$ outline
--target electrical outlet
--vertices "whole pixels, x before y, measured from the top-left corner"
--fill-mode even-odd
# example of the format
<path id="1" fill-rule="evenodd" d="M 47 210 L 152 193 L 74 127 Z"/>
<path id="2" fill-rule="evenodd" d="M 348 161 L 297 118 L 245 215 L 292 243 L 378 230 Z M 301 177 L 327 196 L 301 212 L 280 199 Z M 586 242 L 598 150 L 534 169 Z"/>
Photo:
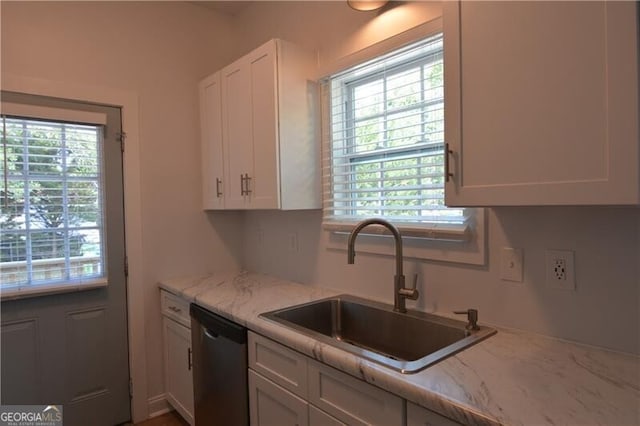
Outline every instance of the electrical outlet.
<path id="1" fill-rule="evenodd" d="M 565 258 L 554 258 L 552 266 L 553 266 L 553 279 L 561 281 L 567 281 L 567 263 Z"/>
<path id="2" fill-rule="evenodd" d="M 568 290 L 575 290 L 576 286 L 575 281 L 574 256 L 574 252 L 566 250 L 546 250 L 546 281 L 548 286 L 554 288 Z"/>

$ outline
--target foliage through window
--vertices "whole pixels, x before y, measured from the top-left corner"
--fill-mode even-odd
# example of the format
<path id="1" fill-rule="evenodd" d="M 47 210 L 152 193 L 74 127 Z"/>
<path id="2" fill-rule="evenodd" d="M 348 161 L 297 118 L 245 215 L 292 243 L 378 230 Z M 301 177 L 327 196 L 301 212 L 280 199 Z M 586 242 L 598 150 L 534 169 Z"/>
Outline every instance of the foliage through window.
<path id="1" fill-rule="evenodd" d="M 81 281 L 104 276 L 101 158 L 102 127 L 2 116 L 2 144 L 0 156 L 3 180 L 1 198 L 0 226 L 2 237 L 0 243 L 0 270 L 2 274 L 2 288 L 18 286 Z"/>
<path id="2" fill-rule="evenodd" d="M 330 140 L 327 148 L 329 179 L 325 181 L 325 222 L 354 221 L 367 217 L 382 217 L 397 223 L 430 224 L 461 224 L 465 222 L 464 209 L 448 209 L 444 204 L 444 118 L 442 36 L 438 35 L 404 48 L 331 77 L 329 83 L 329 105 Z"/>

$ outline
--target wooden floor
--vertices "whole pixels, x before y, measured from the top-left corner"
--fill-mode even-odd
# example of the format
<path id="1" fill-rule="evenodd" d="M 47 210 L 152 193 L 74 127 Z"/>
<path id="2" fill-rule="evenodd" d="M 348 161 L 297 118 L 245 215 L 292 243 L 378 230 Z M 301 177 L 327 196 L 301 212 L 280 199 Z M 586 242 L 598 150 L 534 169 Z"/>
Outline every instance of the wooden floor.
<path id="1" fill-rule="evenodd" d="M 135 426 L 189 426 L 188 422 L 186 422 L 176 411 L 172 411 L 163 415 L 138 423 L 136 423 Z"/>

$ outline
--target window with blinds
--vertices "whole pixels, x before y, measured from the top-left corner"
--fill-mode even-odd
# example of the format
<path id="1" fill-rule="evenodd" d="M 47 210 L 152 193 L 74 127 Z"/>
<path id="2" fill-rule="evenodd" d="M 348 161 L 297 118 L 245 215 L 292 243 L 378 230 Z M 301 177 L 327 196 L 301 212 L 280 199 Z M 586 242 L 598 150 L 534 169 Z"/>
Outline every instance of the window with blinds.
<path id="1" fill-rule="evenodd" d="M 447 208 L 444 204 L 444 119 L 442 34 L 390 53 L 332 76 L 323 84 L 324 110 L 324 223 L 326 229 L 340 230 L 345 223 L 354 223 L 366 217 L 380 217 L 391 221 L 402 229 L 406 235 L 463 240 L 467 238 L 467 219 L 464 209 Z"/>
<path id="2" fill-rule="evenodd" d="M 0 268 L 1 276 L 0 287 L 4 290 L 19 287 L 47 284 L 87 282 L 105 277 L 104 248 L 102 161 L 101 154 L 102 126 L 38 120 L 7 116 L 2 116 L 2 140 L 0 164 L 2 169 L 0 228 Z"/>

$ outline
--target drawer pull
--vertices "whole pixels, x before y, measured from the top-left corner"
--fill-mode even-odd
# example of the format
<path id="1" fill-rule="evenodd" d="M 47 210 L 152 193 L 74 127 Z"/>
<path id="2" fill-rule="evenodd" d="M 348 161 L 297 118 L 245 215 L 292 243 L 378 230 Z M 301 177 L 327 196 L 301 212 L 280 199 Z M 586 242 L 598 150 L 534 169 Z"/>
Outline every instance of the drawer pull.
<path id="1" fill-rule="evenodd" d="M 176 313 L 178 313 L 182 312 L 182 309 L 175 306 L 169 306 L 168 309 Z"/>

